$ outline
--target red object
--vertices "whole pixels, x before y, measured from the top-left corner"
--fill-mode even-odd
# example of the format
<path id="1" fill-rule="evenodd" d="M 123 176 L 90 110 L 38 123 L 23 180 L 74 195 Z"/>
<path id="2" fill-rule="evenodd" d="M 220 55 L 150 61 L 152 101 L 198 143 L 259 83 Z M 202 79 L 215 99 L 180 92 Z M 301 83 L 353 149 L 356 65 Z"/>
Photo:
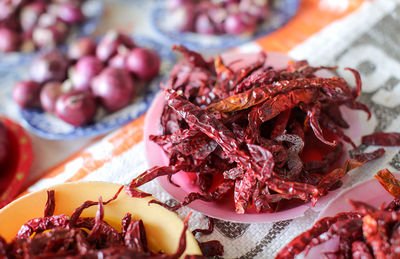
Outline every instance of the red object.
<path id="1" fill-rule="evenodd" d="M 7 138 L 9 142 L 9 148 L 8 161 L 4 168 L 0 168 L 0 208 L 2 208 L 14 199 L 19 193 L 23 184 L 28 176 L 33 160 L 33 155 L 31 141 L 29 137 L 20 125 L 5 117 L 0 117 L 0 119 L 4 124 L 7 130 Z"/>

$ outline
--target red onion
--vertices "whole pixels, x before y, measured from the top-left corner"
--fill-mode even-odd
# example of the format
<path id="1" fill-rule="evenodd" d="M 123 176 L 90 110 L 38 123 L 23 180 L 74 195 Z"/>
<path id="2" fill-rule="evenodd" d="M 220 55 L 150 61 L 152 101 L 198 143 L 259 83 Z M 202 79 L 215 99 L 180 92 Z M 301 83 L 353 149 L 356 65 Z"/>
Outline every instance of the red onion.
<path id="1" fill-rule="evenodd" d="M 96 101 L 93 95 L 88 91 L 83 91 L 74 90 L 62 95 L 57 99 L 55 107 L 55 112 L 57 116 L 66 122 L 76 127 L 85 125 L 92 121 L 96 115 L 97 105 Z"/>
<path id="2" fill-rule="evenodd" d="M 14 14 L 17 7 L 17 6 L 10 1 L 6 1 L 2 0 L 4 1 L 0 1 L 0 21 L 1 21 L 5 20 L 9 18 Z"/>
<path id="3" fill-rule="evenodd" d="M 124 107 L 130 103 L 133 97 L 135 92 L 134 83 L 131 77 L 127 71 L 120 69 L 109 67 L 104 69 L 101 73 L 92 80 L 92 85 L 91 85 L 93 93 L 99 98 L 102 104 L 107 110 L 112 112 L 120 109 Z"/>
<path id="4" fill-rule="evenodd" d="M 165 5 L 166 3 L 166 8 L 169 10 L 174 10 L 183 6 L 187 4 L 193 4 L 197 1 L 189 0 L 166 0 Z"/>
<path id="5" fill-rule="evenodd" d="M 257 0 L 259 1 L 251 0 L 242 0 L 240 3 L 240 8 L 242 12 L 246 12 L 251 15 L 255 17 L 259 20 L 266 20 L 270 14 L 270 8 L 267 0 Z"/>
<path id="6" fill-rule="evenodd" d="M 30 74 L 32 79 L 37 82 L 42 83 L 49 81 L 62 81 L 66 78 L 66 74 L 68 65 L 68 62 L 64 55 L 58 50 L 54 48 L 54 50 L 43 52 L 36 57 L 33 61 L 30 68 Z"/>
<path id="7" fill-rule="evenodd" d="M 225 10 L 230 14 L 236 14 L 240 12 L 240 7 L 238 3 L 237 3 L 231 2 L 233 3 L 227 3 L 225 6 Z"/>
<path id="8" fill-rule="evenodd" d="M 6 164 L 8 156 L 8 151 L 9 149 L 8 144 L 7 129 L 4 124 L 0 120 L 0 166 L 2 166 L 2 169 L 0 169 L 0 176 L 4 169 L 3 169 Z"/>
<path id="9" fill-rule="evenodd" d="M 109 59 L 117 53 L 118 48 L 120 45 L 124 46 L 128 48 L 132 48 L 136 46 L 132 40 L 126 35 L 119 33 L 115 31 L 109 31 L 103 38 L 98 45 L 96 49 L 96 55 L 98 59 L 104 62 L 108 61 Z"/>
<path id="10" fill-rule="evenodd" d="M 118 50 L 116 55 L 115 55 L 109 60 L 108 65 L 111 67 L 123 69 L 127 69 L 127 60 L 130 50 L 124 46 L 119 46 Z"/>
<path id="11" fill-rule="evenodd" d="M 21 42 L 21 40 L 17 32 L 13 31 L 9 29 L 4 28 L 0 28 L 0 52 L 7 52 L 16 51 L 19 49 Z"/>
<path id="12" fill-rule="evenodd" d="M 250 34 L 254 33 L 256 26 L 256 18 L 249 15 L 250 14 L 244 13 L 238 13 L 236 14 L 232 14 L 228 16 L 225 22 L 224 28 L 227 33 L 236 35 L 243 34 Z"/>
<path id="13" fill-rule="evenodd" d="M 85 56 L 90 56 L 95 54 L 96 49 L 96 45 L 94 41 L 90 38 L 82 38 L 70 44 L 68 51 L 68 57 L 73 60 L 77 60 Z"/>
<path id="14" fill-rule="evenodd" d="M 63 21 L 68 24 L 72 24 L 82 22 L 85 18 L 83 13 L 80 7 L 70 2 L 66 2 L 66 3 L 61 4 L 58 6 L 57 13 L 58 17 Z"/>
<path id="15" fill-rule="evenodd" d="M 238 4 L 243 0 L 225 0 L 224 3 L 228 5 L 231 4 Z"/>
<path id="16" fill-rule="evenodd" d="M 58 20 L 57 16 L 55 14 L 46 12 L 46 13 L 41 14 L 39 18 L 38 19 L 37 25 L 40 27 L 48 27 L 54 25 L 55 25 Z"/>
<path id="17" fill-rule="evenodd" d="M 193 4 L 186 4 L 184 5 L 171 11 L 171 13 L 169 16 L 169 21 L 167 21 L 171 24 L 170 26 L 174 29 L 178 31 L 193 31 L 194 29 L 195 15 L 196 14 L 195 7 Z"/>
<path id="18" fill-rule="evenodd" d="M 126 69 L 127 65 L 127 58 L 129 53 L 119 53 L 113 57 L 109 60 L 109 66 L 111 67 L 123 69 Z"/>
<path id="19" fill-rule="evenodd" d="M 20 20 L 21 26 L 24 31 L 28 31 L 33 29 L 36 24 L 37 24 L 39 16 L 45 12 L 46 10 L 46 4 L 43 2 L 33 2 L 23 7 L 20 14 Z"/>
<path id="20" fill-rule="evenodd" d="M 51 113 L 55 112 L 55 105 L 57 98 L 63 94 L 63 87 L 61 82 L 53 81 L 49 82 L 44 85 L 40 92 L 40 101 L 42 108 L 46 111 Z"/>
<path id="21" fill-rule="evenodd" d="M 195 26 L 195 31 L 202 34 L 207 34 L 211 35 L 216 33 L 215 27 L 214 26 L 208 15 L 203 13 L 204 14 L 200 14 L 196 19 Z"/>
<path id="22" fill-rule="evenodd" d="M 33 30 L 33 40 L 36 45 L 40 48 L 45 48 L 54 47 L 65 40 L 67 36 L 69 28 L 65 23 L 52 14 L 48 13 L 45 13 L 40 16 L 37 26 Z"/>
<path id="23" fill-rule="evenodd" d="M 21 81 L 16 84 L 13 89 L 13 100 L 22 108 L 38 108 L 41 106 L 40 103 L 40 99 L 39 97 L 42 86 L 38 83 L 33 81 L 28 80 L 30 81 Z"/>
<path id="24" fill-rule="evenodd" d="M 56 20 L 54 24 L 47 26 L 39 26 L 34 28 L 32 36 L 34 43 L 40 48 L 52 48 L 63 42 L 66 38 L 68 34 L 68 27 L 64 22 L 60 20 Z"/>
<path id="25" fill-rule="evenodd" d="M 52 0 L 53 3 L 60 4 L 68 3 L 73 4 L 77 6 L 81 6 L 86 0 Z"/>
<path id="26" fill-rule="evenodd" d="M 13 14 L 8 18 L 4 20 L 0 20 L 0 28 L 6 28 L 14 31 L 17 32 L 21 31 L 21 26 L 19 20 L 19 16 L 18 18 L 17 14 Z"/>
<path id="27" fill-rule="evenodd" d="M 89 90 L 91 81 L 96 75 L 100 73 L 103 68 L 103 63 L 95 57 L 91 56 L 87 56 L 78 60 L 73 69 L 70 76 L 74 89 L 81 90 Z"/>
<path id="28" fill-rule="evenodd" d="M 215 28 L 217 33 L 224 33 L 224 22 L 228 15 L 228 12 L 223 8 L 214 8 L 210 10 L 208 10 L 208 15 L 213 24 Z"/>
<path id="29" fill-rule="evenodd" d="M 160 64 L 160 59 L 157 54 L 153 50 L 142 48 L 134 48 L 129 54 L 127 61 L 127 67 L 129 71 L 130 71 L 141 80 L 150 80 L 157 76 L 159 72 Z"/>

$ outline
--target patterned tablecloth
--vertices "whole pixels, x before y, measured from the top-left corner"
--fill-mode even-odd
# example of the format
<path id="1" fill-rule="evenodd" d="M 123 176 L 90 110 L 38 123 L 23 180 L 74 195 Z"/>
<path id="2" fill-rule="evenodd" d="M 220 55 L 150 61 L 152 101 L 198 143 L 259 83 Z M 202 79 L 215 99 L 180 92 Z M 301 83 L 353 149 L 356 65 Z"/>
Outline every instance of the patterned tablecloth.
<path id="1" fill-rule="evenodd" d="M 295 59 L 308 59 L 312 65 L 337 65 L 341 68 L 349 66 L 358 69 L 362 75 L 363 91 L 360 100 L 369 106 L 373 113 L 372 119 L 363 125 L 363 134 L 379 131 L 398 131 L 400 124 L 400 48 L 400 0 L 377 0 L 373 1 L 341 0 L 302 0 L 298 13 L 288 24 L 273 33 L 249 43 L 239 46 L 236 50 L 246 52 L 254 52 L 262 49 L 287 53 Z M 143 126 L 144 116 L 101 138 L 85 140 L 84 144 L 91 143 L 87 147 L 76 153 L 72 152 L 63 153 L 64 157 L 72 153 L 65 161 L 50 168 L 41 167 L 39 180 L 28 188 L 29 192 L 44 188 L 54 184 L 79 180 L 98 180 L 126 184 L 133 178 L 148 168 L 145 157 L 143 137 Z M 318 212 L 309 209 L 303 216 L 296 219 L 264 224 L 243 224 L 217 220 L 213 234 L 206 236 L 197 236 L 200 241 L 219 239 L 225 247 L 224 258 L 271 258 L 287 243 L 294 237 L 311 226 L 318 217 Z M 143 27 L 139 28 L 129 20 L 132 14 L 144 15 L 132 1 L 108 1 L 106 5 L 105 17 L 96 34 L 100 35 L 109 28 L 116 27 L 129 32 L 136 29 L 146 31 Z M 369 178 L 380 169 L 386 167 L 393 171 L 400 170 L 400 152 L 398 148 L 387 148 L 384 157 L 351 171 L 342 189 L 348 188 L 356 183 Z M 171 201 L 172 197 L 160 187 L 157 180 L 144 185 L 141 189 L 164 201 Z M 191 223 L 192 228 L 206 225 L 205 217 L 199 213 L 194 213 Z M 189 207 L 177 211 L 182 217 L 189 212 Z M 339 69 L 338 73 L 345 78 L 351 76 Z M 360 145 L 361 150 L 370 151 L 369 147 Z M 37 145 L 47 143 L 38 141 Z M 46 159 L 52 159 L 50 154 Z"/>

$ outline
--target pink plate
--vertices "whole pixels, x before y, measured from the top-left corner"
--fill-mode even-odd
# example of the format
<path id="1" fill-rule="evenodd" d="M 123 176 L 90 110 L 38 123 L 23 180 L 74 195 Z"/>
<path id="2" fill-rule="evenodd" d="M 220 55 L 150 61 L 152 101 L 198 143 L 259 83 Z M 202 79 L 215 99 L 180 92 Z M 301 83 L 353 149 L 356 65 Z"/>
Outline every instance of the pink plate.
<path id="1" fill-rule="evenodd" d="M 351 205 L 346 201 L 349 199 L 357 201 L 361 201 L 366 203 L 375 207 L 379 207 L 383 203 L 387 204 L 394 199 L 382 186 L 377 179 L 373 178 L 359 183 L 347 190 L 338 195 L 335 199 L 331 201 L 325 209 L 319 214 L 318 220 L 327 217 L 333 216 L 340 212 L 352 211 L 353 209 Z M 333 252 L 337 250 L 338 242 L 337 238 L 331 240 L 313 248 L 309 252 L 306 258 L 312 259 L 321 258 L 321 253 L 331 251 Z M 394 173 L 395 178 L 400 178 L 400 173 Z"/>
<path id="2" fill-rule="evenodd" d="M 258 213 L 249 211 L 244 214 L 236 214 L 232 198 L 227 195 L 226 199 L 216 202 L 212 202 L 196 201 L 188 205 L 191 208 L 211 217 L 234 222 L 249 223 L 257 222 L 262 223 L 272 222 L 296 218 L 304 215 L 304 212 L 310 208 L 317 211 L 321 210 L 341 189 L 331 192 L 320 199 L 315 207 L 312 207 L 310 203 L 302 204 L 298 206 L 275 213 Z M 147 161 L 150 167 L 157 166 L 168 165 L 168 158 L 162 149 L 156 144 L 149 140 L 149 135 L 158 135 L 160 127 L 159 121 L 165 101 L 163 93 L 161 91 L 156 97 L 147 113 L 144 126 L 144 135 L 145 149 Z M 172 178 L 176 184 L 180 184 L 180 188 L 176 187 L 169 183 L 167 177 L 160 177 L 158 180 L 164 189 L 176 199 L 181 201 L 191 192 L 198 192 L 197 188 L 193 183 L 189 174 L 182 172 L 175 174 Z M 357 112 L 344 112 L 343 115 L 347 121 L 352 121 L 352 126 L 344 132 L 352 139 L 359 139 L 361 132 L 361 128 Z M 266 64 L 278 68 L 285 68 L 290 58 L 285 55 L 277 53 L 269 53 Z M 231 54 L 227 57 L 222 56 L 226 63 L 232 61 L 245 59 L 246 62 L 251 62 L 255 60 L 256 54 L 238 54 Z M 323 71 L 320 76 L 330 77 L 332 75 L 328 72 Z M 234 62 L 233 68 L 240 66 L 239 62 Z"/>

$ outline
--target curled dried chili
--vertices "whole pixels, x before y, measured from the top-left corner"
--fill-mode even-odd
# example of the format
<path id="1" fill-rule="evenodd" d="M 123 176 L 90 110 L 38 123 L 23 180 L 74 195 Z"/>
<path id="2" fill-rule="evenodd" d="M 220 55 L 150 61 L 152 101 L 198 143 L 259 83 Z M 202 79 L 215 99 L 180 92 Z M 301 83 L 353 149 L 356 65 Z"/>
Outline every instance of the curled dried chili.
<path id="1" fill-rule="evenodd" d="M 260 53 L 253 64 L 246 65 L 235 71 L 232 64 L 237 65 L 240 60 L 235 60 L 226 65 L 220 57 L 206 60 L 199 54 L 178 45 L 173 48 L 180 51 L 186 59 L 178 63 L 172 70 L 170 77 L 163 86 L 166 103 L 160 119 L 161 135 L 151 135 L 150 139 L 161 146 L 169 158 L 169 165 L 151 168 L 132 181 L 129 187 L 131 190 L 159 176 L 166 175 L 171 179 L 172 175 L 180 171 L 196 173 L 199 192 L 191 193 L 179 204 L 172 209 L 177 209 L 195 200 L 212 201 L 220 199 L 232 190 L 236 213 L 245 213 L 249 208 L 259 212 L 275 212 L 279 203 L 292 200 L 316 201 L 330 190 L 340 185 L 340 180 L 350 169 L 338 168 L 332 171 L 332 166 L 341 156 L 343 152 L 341 141 L 356 146 L 343 130 L 350 127 L 342 116 L 339 107 L 344 106 L 369 112 L 368 108 L 356 100 L 361 90 L 361 81 L 357 70 L 349 69 L 356 79 L 356 87 L 352 89 L 342 77 L 323 78 L 317 76 L 316 72 L 322 69 L 334 70 L 334 67 L 310 67 L 306 61 L 293 62 L 284 69 L 276 69 L 264 65 L 268 57 L 264 52 Z M 304 150 L 316 143 L 326 151 L 320 159 L 305 159 Z M 383 152 L 357 157 L 362 163 L 379 157 Z M 132 196 L 136 197 L 144 194 L 128 191 Z"/>
<path id="2" fill-rule="evenodd" d="M 339 237 L 339 242 L 337 247 L 337 251 L 329 252 L 339 258 L 400 258 L 400 208 L 398 199 L 400 191 L 400 181 L 391 174 L 386 168 L 378 172 L 374 177 L 378 179 L 381 184 L 394 198 L 392 202 L 386 207 L 376 208 L 363 202 L 358 201 L 348 200 L 355 210 L 351 212 L 343 212 L 331 217 L 325 217 L 316 222 L 312 228 L 296 237 L 276 255 L 275 259 L 292 258 L 305 251 L 305 256 L 310 249 L 335 237 Z"/>
<path id="3" fill-rule="evenodd" d="M 134 220 L 129 212 L 121 221 L 122 229 L 121 233 L 104 221 L 104 205 L 108 204 L 116 199 L 122 189 L 122 186 L 115 195 L 110 200 L 103 202 L 101 196 L 97 202 L 88 200 L 75 210 L 71 216 L 61 215 L 53 215 L 56 204 L 54 197 L 54 190 L 47 191 L 48 197 L 45 207 L 43 217 L 31 219 L 21 227 L 15 238 L 9 244 L 0 236 L 0 258 L 7 258 L 113 258 L 158 258 L 167 259 L 180 258 L 183 254 L 186 248 L 186 233 L 190 213 L 184 222 L 184 227 L 181 233 L 177 250 L 174 254 L 165 254 L 160 251 L 153 252 L 148 248 L 145 227 L 142 220 Z M 81 213 L 86 209 L 98 205 L 97 213 L 95 217 L 80 217 Z M 214 244 L 208 247 L 216 247 L 215 254 L 220 254 L 221 249 Z M 206 258 L 199 255 L 193 256 L 188 255 L 187 258 Z"/>

